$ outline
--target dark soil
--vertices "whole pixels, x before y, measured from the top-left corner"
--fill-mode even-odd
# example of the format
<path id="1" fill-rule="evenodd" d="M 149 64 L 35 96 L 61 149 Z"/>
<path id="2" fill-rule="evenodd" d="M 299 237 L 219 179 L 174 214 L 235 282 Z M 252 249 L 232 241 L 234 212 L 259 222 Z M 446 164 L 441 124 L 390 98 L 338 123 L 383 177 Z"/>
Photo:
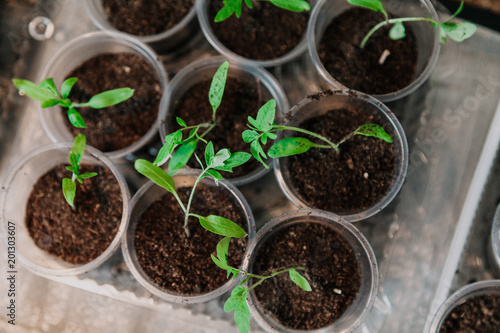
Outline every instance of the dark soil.
<path id="1" fill-rule="evenodd" d="M 62 184 L 62 178 L 71 178 L 71 173 L 65 169 L 65 165 L 60 164 L 42 176 L 34 186 L 27 203 L 25 222 L 30 235 L 34 240 L 36 245 L 45 251 L 55 255 L 67 262 L 74 264 L 86 264 L 103 253 L 113 240 L 117 232 L 122 216 L 122 199 L 119 186 L 111 171 L 102 167 L 94 166 L 82 166 L 80 170 L 84 173 L 91 172 L 98 172 L 97 176 L 84 180 L 83 184 L 77 183 L 77 188 L 73 210 L 63 197 Z"/>
<path id="2" fill-rule="evenodd" d="M 292 185 L 309 206 L 340 214 L 347 214 L 364 210 L 380 200 L 394 180 L 395 164 L 394 145 L 377 138 L 357 135 L 342 144 L 340 148 L 340 155 L 332 149 L 311 149 L 306 153 L 289 157 L 288 164 Z M 310 119 L 299 125 L 301 128 L 321 134 L 333 142 L 337 142 L 360 126 L 367 123 L 382 124 L 379 120 L 357 109 L 341 109 L 330 111 L 322 116 Z M 305 135 L 313 142 L 321 143 L 316 139 Z"/>
<path id="3" fill-rule="evenodd" d="M 267 101 L 262 99 L 261 86 L 256 82 L 250 82 L 228 77 L 224 94 L 221 104 L 216 113 L 217 125 L 204 138 L 208 141 L 213 141 L 215 152 L 226 147 L 231 153 L 240 152 L 250 152 L 250 144 L 244 142 L 242 138 L 243 131 L 247 129 L 248 116 L 255 118 L 260 107 Z M 208 94 L 212 78 L 206 80 L 192 87 L 183 95 L 175 106 L 169 122 L 170 128 L 179 129 L 180 127 L 176 121 L 176 117 L 180 117 L 190 126 L 212 121 L 213 111 L 208 99 Z M 225 172 L 220 173 L 226 178 L 236 178 L 247 174 L 259 167 L 260 163 L 253 158 L 243 165 L 233 169 L 233 173 Z M 198 157 L 204 157 L 205 145 L 200 143 L 195 152 Z M 193 157 L 188 165 L 199 169 L 199 165 Z"/>
<path id="4" fill-rule="evenodd" d="M 166 194 L 149 207 L 142 216 L 135 233 L 135 246 L 139 262 L 143 270 L 155 284 L 175 294 L 188 295 L 202 294 L 215 290 L 227 282 L 227 273 L 215 265 L 211 259 L 211 254 L 216 255 L 216 246 L 223 236 L 216 235 L 203 228 L 196 218 L 190 218 L 189 223 L 191 237 L 187 238 L 184 229 L 184 214 L 172 194 Z M 202 216 L 217 215 L 227 218 L 237 223 L 245 229 L 241 208 L 229 198 L 217 189 L 197 186 L 191 211 Z M 234 267 L 239 267 L 246 248 L 246 239 L 233 239 L 230 244 L 229 263 Z M 182 188 L 178 191 L 182 201 L 186 204 L 192 188 Z"/>
<path id="5" fill-rule="evenodd" d="M 371 94 L 385 94 L 395 92 L 409 85 L 414 80 L 418 53 L 416 39 L 410 27 L 405 25 L 406 31 L 406 37 L 400 40 L 395 41 L 389 38 L 388 33 L 392 26 L 385 26 L 378 30 L 369 40 L 364 49 L 358 48 L 362 40 L 372 27 L 384 20 L 383 15 L 363 8 L 353 8 L 343 13 L 333 20 L 327 28 L 318 47 L 318 54 L 327 71 L 337 80 L 349 88 Z M 379 60 L 385 49 L 391 52 L 382 66 L 379 64 Z"/>
<path id="6" fill-rule="evenodd" d="M 217 13 L 222 7 L 222 1 L 214 1 L 213 5 L 209 6 L 209 11 L 208 16 L 214 33 L 221 43 L 229 49 L 237 54 L 247 58 L 258 60 L 266 60 L 278 58 L 292 51 L 299 43 L 306 31 L 309 17 L 309 12 L 296 13 L 279 8 L 267 2 L 259 1 L 253 1 L 253 9 L 249 9 L 244 3 L 241 17 L 237 18 L 235 14 L 225 21 L 215 23 L 214 19 Z"/>
<path id="7" fill-rule="evenodd" d="M 78 81 L 73 88 L 69 98 L 73 101 L 80 102 L 86 102 L 93 96 L 103 91 L 125 87 L 134 88 L 134 95 L 129 99 L 117 105 L 97 110 L 90 108 L 84 108 L 78 109 L 86 124 L 87 129 L 79 129 L 72 126 L 67 118 L 67 111 L 63 110 L 66 126 L 75 136 L 80 133 L 86 134 L 88 144 L 104 152 L 116 151 L 130 146 L 144 136 L 153 125 L 156 120 L 162 92 L 162 87 L 151 65 L 139 56 L 128 53 L 121 53 L 117 54 L 102 54 L 90 59 L 71 72 L 67 77 L 77 77 Z"/>
<path id="8" fill-rule="evenodd" d="M 455 308 L 447 317 L 444 321 L 440 329 L 440 333 L 462 332 L 466 333 L 473 332 L 486 332 L 491 333 L 500 331 L 500 295 L 492 296 L 484 295 L 469 299 Z"/>
<path id="9" fill-rule="evenodd" d="M 102 0 L 105 13 L 110 23 L 118 30 L 134 35 L 141 36 L 145 36 L 158 34 L 168 30 L 180 22 L 188 13 L 194 4 L 194 0 Z"/>
<path id="10" fill-rule="evenodd" d="M 297 224 L 280 231 L 273 235 L 259 251 L 252 271 L 257 274 L 292 267 L 305 267 L 306 271 L 299 271 L 310 283 L 312 291 L 308 292 L 302 290 L 290 280 L 288 274 L 281 274 L 276 277 L 265 281 L 255 289 L 255 294 L 258 300 L 265 310 L 270 312 L 283 325 L 292 329 L 305 330 L 312 330 L 330 325 L 342 316 L 358 295 L 361 283 L 360 270 L 356 255 L 345 239 L 332 229 L 317 223 Z"/>

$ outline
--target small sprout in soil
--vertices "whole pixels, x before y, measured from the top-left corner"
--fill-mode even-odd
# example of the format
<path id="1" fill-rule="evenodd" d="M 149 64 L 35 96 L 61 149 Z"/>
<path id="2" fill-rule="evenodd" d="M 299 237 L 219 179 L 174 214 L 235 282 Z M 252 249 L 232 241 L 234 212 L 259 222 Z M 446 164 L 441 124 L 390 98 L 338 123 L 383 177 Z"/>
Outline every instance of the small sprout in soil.
<path id="1" fill-rule="evenodd" d="M 79 134 L 75 137 L 72 149 L 69 156 L 69 160 L 70 166 L 67 166 L 66 169 L 72 172 L 72 178 L 63 178 L 62 182 L 62 186 L 64 197 L 70 206 L 74 207 L 74 200 L 76 193 L 76 179 L 82 184 L 84 179 L 88 179 L 97 175 L 98 174 L 94 172 L 81 174 L 79 168 L 80 170 L 80 163 L 83 156 L 86 144 L 86 138 L 84 134 Z"/>
<path id="2" fill-rule="evenodd" d="M 202 226 L 209 231 L 216 234 L 237 238 L 244 238 L 247 234 L 241 227 L 234 222 L 221 216 L 212 215 L 204 217 L 190 212 L 191 206 L 196 188 L 200 180 L 207 177 L 212 177 L 218 186 L 218 181 L 224 179 L 218 171 L 225 171 L 232 172 L 232 168 L 242 165 L 250 159 L 250 154 L 242 152 L 231 154 L 228 149 L 222 149 L 215 153 L 212 142 L 209 142 L 206 147 L 205 154 L 205 167 L 199 157 L 195 156 L 201 167 L 202 171 L 196 180 L 191 191 L 187 206 L 184 205 L 176 191 L 174 180 L 169 174 L 160 168 L 160 164 L 156 162 L 152 163 L 146 160 L 140 159 L 136 160 L 135 165 L 135 169 L 140 173 L 150 179 L 155 183 L 174 195 L 185 215 L 184 228 L 187 236 L 190 237 L 188 222 L 189 217 L 193 217 L 197 218 Z"/>
<path id="3" fill-rule="evenodd" d="M 326 144 L 318 144 L 302 137 L 289 137 L 281 140 L 271 146 L 267 154 L 272 158 L 276 158 L 300 154 L 306 152 L 311 148 L 333 149 L 340 153 L 339 146 L 346 141 L 356 135 L 369 136 L 378 138 L 390 143 L 392 143 L 392 139 L 388 133 L 380 126 L 375 124 L 366 124 L 362 125 L 336 143 L 334 143 L 323 136 L 300 128 L 287 126 L 282 126 L 274 124 L 276 108 L 276 101 L 272 99 L 262 106 L 257 115 L 257 118 L 248 117 L 249 125 L 250 130 L 245 130 L 242 135 L 244 141 L 251 144 L 251 154 L 268 169 L 267 164 L 262 160 L 268 157 L 262 148 L 261 143 L 265 145 L 268 139 L 274 140 L 278 137 L 274 132 L 285 130 L 290 130 L 310 135 L 323 141 Z"/>
<path id="4" fill-rule="evenodd" d="M 17 79 L 12 80 L 21 95 L 25 95 L 42 103 L 41 108 L 47 108 L 59 105 L 68 109 L 68 117 L 71 124 L 78 128 L 87 128 L 81 114 L 76 111 L 76 108 L 86 107 L 90 107 L 94 109 L 100 109 L 120 103 L 133 96 L 134 90 L 130 88 L 121 88 L 102 92 L 90 98 L 88 102 L 84 103 L 77 103 L 73 102 L 68 98 L 73 87 L 78 79 L 74 77 L 65 80 L 62 84 L 59 93 L 52 78 L 45 79 L 38 86 L 29 80 Z"/>
<path id="5" fill-rule="evenodd" d="M 370 37 L 380 28 L 388 24 L 392 24 L 392 27 L 389 32 L 389 37 L 394 40 L 398 40 L 403 38 L 406 36 L 405 31 L 404 22 L 426 21 L 439 28 L 439 32 L 440 42 L 445 45 L 447 36 L 454 41 L 461 42 L 471 37 L 477 30 L 477 26 L 469 22 L 455 23 L 449 22 L 454 18 L 462 11 L 464 3 L 463 0 L 456 12 L 444 22 L 438 22 L 426 17 L 407 17 L 390 19 L 382 4 L 381 0 L 346 0 L 351 4 L 367 8 L 376 12 L 380 11 L 384 15 L 385 19 L 370 30 L 361 42 L 360 48 L 364 48 L 366 45 Z"/>
<path id="6" fill-rule="evenodd" d="M 241 15 L 243 3 L 242 4 L 243 0 L 224 0 L 223 2 L 224 6 L 217 14 L 214 20 L 215 22 L 219 22 L 223 21 L 227 19 L 235 12 L 238 19 Z M 267 1 L 278 7 L 291 11 L 297 12 L 308 11 L 310 10 L 310 4 L 304 0 L 256 0 L 259 1 Z M 251 9 L 253 8 L 252 0 L 244 0 L 245 4 Z"/>
<path id="7" fill-rule="evenodd" d="M 248 296 L 248 293 L 266 280 L 281 274 L 288 273 L 291 280 L 302 289 L 306 291 L 312 291 L 309 282 L 297 271 L 306 269 L 302 267 L 275 269 L 263 275 L 255 275 L 230 266 L 228 263 L 228 252 L 230 241 L 230 237 L 225 237 L 217 244 L 217 258 L 212 253 L 211 257 L 214 263 L 220 268 L 227 271 L 228 279 L 232 274 L 234 280 L 241 274 L 246 277 L 236 288 L 232 290 L 231 295 L 224 305 L 224 312 L 234 311 L 234 318 L 238 328 L 241 333 L 248 333 L 250 325 L 250 311 L 245 300 Z M 248 288 L 243 285 L 253 278 L 259 280 Z"/>

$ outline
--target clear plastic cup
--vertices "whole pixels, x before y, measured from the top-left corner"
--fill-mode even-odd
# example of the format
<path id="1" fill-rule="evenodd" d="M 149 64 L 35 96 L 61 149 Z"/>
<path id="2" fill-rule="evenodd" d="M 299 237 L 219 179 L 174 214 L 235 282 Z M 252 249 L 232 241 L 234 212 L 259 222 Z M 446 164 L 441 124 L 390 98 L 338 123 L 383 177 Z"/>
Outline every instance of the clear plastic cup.
<path id="1" fill-rule="evenodd" d="M 143 270 L 138 260 L 135 248 L 135 231 L 142 215 L 152 203 L 153 203 L 168 192 L 151 181 L 142 186 L 132 199 L 131 204 L 132 209 L 129 224 L 122 243 L 122 251 L 125 261 L 131 272 L 140 284 L 154 295 L 171 303 L 191 304 L 207 302 L 220 296 L 236 286 L 240 280 L 229 279 L 223 286 L 208 293 L 199 295 L 183 295 L 172 293 L 164 289 L 157 286 Z M 225 180 L 220 180 L 218 190 L 223 192 L 229 196 L 234 197 L 235 201 L 242 210 L 244 219 L 247 225 L 247 241 L 250 242 L 255 236 L 255 223 L 251 209 L 246 200 L 238 189 Z M 175 172 L 174 179 L 176 188 L 189 186 L 193 186 L 195 181 L 201 170 L 191 169 L 182 169 Z M 214 187 L 216 186 L 212 178 L 204 178 L 199 182 L 206 186 Z"/>
<path id="2" fill-rule="evenodd" d="M 154 35 L 144 36 L 139 36 L 128 34 L 129 36 L 137 39 L 141 42 L 147 44 L 156 51 L 161 53 L 170 51 L 184 43 L 199 29 L 198 22 L 196 19 L 196 12 L 195 5 L 193 5 L 189 12 L 181 21 L 171 28 L 163 32 Z M 97 28 L 104 31 L 118 31 L 108 20 L 101 0 L 85 0 L 84 3 L 85 10 L 92 21 Z"/>
<path id="3" fill-rule="evenodd" d="M 206 38 L 213 47 L 224 56 L 229 59 L 231 63 L 238 63 L 249 66 L 273 67 L 282 65 L 298 57 L 306 51 L 307 47 L 306 32 L 296 47 L 288 53 L 278 58 L 266 60 L 258 60 L 246 58 L 237 54 L 229 49 L 217 38 L 210 25 L 208 12 L 210 4 L 212 4 L 212 0 L 197 0 L 196 6 L 197 8 L 198 18 L 202 31 Z M 317 0 L 311 0 L 311 8 L 313 8 Z"/>
<path id="4" fill-rule="evenodd" d="M 321 93 L 320 98 L 307 97 L 293 107 L 285 117 L 287 121 L 285 125 L 299 127 L 301 123 L 311 118 L 325 114 L 332 110 L 347 108 L 363 109 L 367 113 L 373 115 L 383 123 L 384 127 L 393 140 L 395 151 L 395 169 L 392 183 L 387 190 L 386 194 L 382 197 L 369 208 L 344 214 L 338 214 L 350 222 L 354 222 L 365 219 L 376 214 L 389 204 L 395 197 L 399 191 L 404 181 L 406 175 L 408 164 L 408 146 L 405 134 L 401 125 L 393 113 L 383 104 L 377 100 L 365 94 L 349 90 L 328 90 Z M 301 196 L 296 188 L 292 184 L 290 178 L 290 172 L 288 168 L 288 157 L 274 159 L 274 164 L 275 174 L 282 190 L 290 201 L 300 208 L 317 208 L 315 207 L 310 207 L 305 199 Z M 284 137 L 284 131 L 279 131 L 277 141 Z"/>
<path id="5" fill-rule="evenodd" d="M 25 224 L 26 206 L 33 187 L 39 178 L 52 168 L 61 163 L 68 164 L 68 157 L 72 147 L 73 143 L 58 143 L 44 146 L 30 153 L 17 163 L 7 176 L 3 185 L 0 195 L 0 211 L 6 232 L 13 230 L 12 223 L 15 223 L 16 251 L 20 262 L 29 269 L 39 275 L 47 277 L 54 276 L 65 276 L 82 274 L 96 268 L 109 258 L 115 252 L 119 245 L 128 221 L 130 194 L 124 178 L 116 166 L 106 155 L 92 147 L 87 146 L 81 164 L 92 164 L 106 167 L 113 173 L 121 189 L 122 203 L 122 216 L 118 230 L 112 242 L 104 252 L 93 260 L 85 264 L 71 264 L 39 248 L 31 237 Z"/>
<path id="6" fill-rule="evenodd" d="M 439 31 L 437 27 L 433 27 L 429 22 L 409 22 L 408 24 L 413 30 L 417 40 L 418 50 L 416 72 L 413 81 L 407 86 L 400 90 L 386 94 L 374 95 L 374 97 L 383 102 L 387 102 L 399 99 L 412 93 L 428 79 L 432 72 L 438 60 L 440 48 L 439 35 Z M 309 52 L 315 66 L 322 77 L 336 89 L 343 89 L 348 88 L 331 75 L 326 69 L 320 60 L 317 49 L 319 44 L 326 29 L 333 19 L 349 9 L 355 7 L 344 0 L 319 0 L 313 11 L 308 25 L 307 38 Z M 403 1 L 381 0 L 387 11 L 401 17 L 429 17 L 436 21 L 439 21 L 435 10 L 429 0 L 407 0 Z"/>
<path id="7" fill-rule="evenodd" d="M 188 90 L 195 85 L 205 80 L 211 80 L 213 76 L 222 63 L 226 60 L 223 56 L 201 59 L 192 63 L 181 70 L 172 80 L 167 87 L 161 101 L 159 114 L 160 132 L 163 144 L 165 137 L 173 131 L 170 127 L 172 110 L 179 101 Z M 237 78 L 250 82 L 255 81 L 260 85 L 262 94 L 262 100 L 275 99 L 277 103 L 276 112 L 276 121 L 280 120 L 283 114 L 289 110 L 289 106 L 287 98 L 282 88 L 275 78 L 263 68 L 254 67 L 239 63 L 230 63 L 228 77 Z M 270 170 L 260 166 L 246 175 L 230 179 L 231 183 L 237 186 L 243 185 L 251 182 L 261 177 Z"/>
<path id="8" fill-rule="evenodd" d="M 496 212 L 493 221 L 492 229 L 489 246 L 490 248 L 490 260 L 494 270 L 498 277 L 500 274 L 500 205 L 496 208 Z"/>
<path id="9" fill-rule="evenodd" d="M 457 307 L 473 297 L 488 296 L 500 296 L 500 280 L 488 280 L 486 281 L 482 281 L 467 285 L 463 287 L 450 296 L 440 307 L 434 317 L 429 327 L 424 332 L 437 333 L 440 331 L 442 325 L 450 313 Z"/>
<path id="10" fill-rule="evenodd" d="M 57 87 L 59 87 L 70 72 L 86 61 L 100 54 L 107 53 L 131 53 L 139 56 L 145 59 L 151 66 L 161 85 L 162 91 L 164 90 L 167 84 L 168 80 L 163 64 L 158 60 L 158 56 L 151 48 L 134 38 L 124 34 L 115 32 L 93 32 L 81 36 L 69 42 L 60 48 L 51 58 L 43 70 L 41 76 L 40 81 L 47 78 L 53 78 Z M 65 124 L 64 120 L 64 116 L 57 106 L 43 110 L 38 102 L 38 111 L 43 128 L 53 143 L 73 141 L 74 137 Z M 138 150 L 152 140 L 157 133 L 158 129 L 158 123 L 156 120 L 152 126 L 143 137 L 128 147 L 116 151 L 106 152 L 106 155 L 113 159 L 118 159 L 134 152 Z"/>
<path id="11" fill-rule="evenodd" d="M 364 323 L 372 308 L 377 297 L 379 280 L 378 267 L 374 253 L 369 243 L 359 230 L 347 221 L 336 215 L 321 210 L 299 210 L 284 214 L 265 224 L 259 231 L 251 243 L 248 250 L 250 254 L 246 257 L 243 268 L 244 271 L 252 272 L 254 261 L 259 251 L 274 233 L 300 223 L 317 223 L 329 227 L 341 235 L 351 246 L 359 262 L 361 277 L 361 284 L 358 296 L 354 302 L 338 320 L 331 325 L 311 332 L 352 332 L 361 327 L 365 328 Z M 247 300 L 252 316 L 266 332 L 305 332 L 301 330 L 293 330 L 284 326 L 273 317 L 266 313 L 254 295 L 251 291 Z"/>

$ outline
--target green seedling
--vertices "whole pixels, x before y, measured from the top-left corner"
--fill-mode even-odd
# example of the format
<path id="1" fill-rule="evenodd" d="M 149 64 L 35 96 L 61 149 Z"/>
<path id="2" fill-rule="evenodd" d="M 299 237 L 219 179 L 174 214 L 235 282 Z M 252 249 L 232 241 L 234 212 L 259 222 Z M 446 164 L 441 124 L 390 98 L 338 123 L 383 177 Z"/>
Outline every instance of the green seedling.
<path id="1" fill-rule="evenodd" d="M 220 22 L 228 19 L 234 12 L 238 19 L 241 15 L 243 3 L 243 0 L 224 0 L 223 2 L 224 6 L 217 14 L 214 20 L 216 22 Z M 309 3 L 303 0 L 256 0 L 259 1 L 267 1 L 278 7 L 291 11 L 298 12 L 307 11 L 311 9 Z M 245 4 L 251 9 L 253 8 L 252 0 L 244 0 Z"/>
<path id="2" fill-rule="evenodd" d="M 405 28 L 403 24 L 405 22 L 425 21 L 430 22 L 434 27 L 439 27 L 439 32 L 440 42 L 445 45 L 447 36 L 454 41 L 461 42 L 471 37 L 477 30 L 477 26 L 468 22 L 457 23 L 449 22 L 454 18 L 462 11 L 464 3 L 462 2 L 456 12 L 444 22 L 438 22 L 426 17 L 407 17 L 390 19 L 388 14 L 384 8 L 381 0 L 347 0 L 350 4 L 363 7 L 377 12 L 381 12 L 384 16 L 385 20 L 379 23 L 370 30 L 361 42 L 360 47 L 363 49 L 366 45 L 369 39 L 377 30 L 386 25 L 392 25 L 392 26 L 389 32 L 389 37 L 394 40 L 398 40 L 404 38 L 406 35 Z"/>
<path id="3" fill-rule="evenodd" d="M 69 156 L 69 160 L 70 166 L 67 166 L 66 169 L 72 172 L 72 178 L 63 178 L 62 183 L 62 187 L 64 196 L 69 205 L 74 206 L 74 200 L 76 193 L 76 179 L 82 184 L 84 179 L 88 179 L 97 175 L 95 172 L 80 174 L 80 163 L 83 156 L 86 144 L 86 138 L 84 134 L 79 134 L 75 137 L 72 149 Z"/>
<path id="4" fill-rule="evenodd" d="M 201 167 L 202 171 L 196 180 L 191 191 L 187 205 L 182 202 L 176 190 L 174 181 L 170 174 L 159 167 L 163 164 L 156 162 L 152 163 L 146 160 L 140 159 L 136 160 L 135 165 L 135 169 L 140 173 L 150 179 L 155 183 L 174 195 L 181 208 L 185 213 L 184 228 L 187 236 L 190 236 L 188 221 L 189 217 L 193 217 L 197 218 L 203 227 L 213 233 L 236 238 L 245 238 L 246 232 L 238 225 L 230 220 L 220 216 L 212 215 L 204 217 L 190 212 L 191 206 L 196 188 L 201 179 L 208 177 L 212 177 L 216 183 L 223 178 L 218 171 L 225 171 L 232 172 L 232 168 L 242 165 L 250 159 L 250 154 L 242 152 L 231 154 L 228 149 L 222 149 L 215 153 L 212 142 L 209 142 L 206 147 L 205 154 L 205 166 L 202 162 L 195 154 L 195 156 Z"/>
<path id="5" fill-rule="evenodd" d="M 356 135 L 376 137 L 392 144 L 392 139 L 388 133 L 380 126 L 375 124 L 366 124 L 362 125 L 336 143 L 319 134 L 296 127 L 286 126 L 282 126 L 274 124 L 276 108 L 276 100 L 271 100 L 259 109 L 256 120 L 248 116 L 249 125 L 248 123 L 249 130 L 245 130 L 242 135 L 244 141 L 251 144 L 251 154 L 268 169 L 267 164 L 263 161 L 268 155 L 272 158 L 276 158 L 304 153 L 312 148 L 333 149 L 340 153 L 339 146 L 346 141 Z M 271 146 L 267 154 L 264 151 L 261 144 L 267 144 L 268 139 L 274 140 L 278 137 L 275 132 L 284 130 L 290 130 L 306 134 L 321 140 L 324 144 L 318 144 L 313 142 L 306 138 L 300 137 L 290 137 L 282 139 Z"/>
<path id="6" fill-rule="evenodd" d="M 311 287 L 307 280 L 297 270 L 304 270 L 304 267 L 284 268 L 273 270 L 262 275 L 252 274 L 230 266 L 228 263 L 228 252 L 230 241 L 230 237 L 225 237 L 217 244 L 217 258 L 212 253 L 211 258 L 215 264 L 222 269 L 227 271 L 228 278 L 232 275 L 235 280 L 240 274 L 246 278 L 236 288 L 232 290 L 231 295 L 224 305 L 224 311 L 229 312 L 234 311 L 234 318 L 238 328 L 241 333 L 248 333 L 250 325 L 250 311 L 246 302 L 249 292 L 257 287 L 266 280 L 274 277 L 278 275 L 288 273 L 291 280 L 302 289 L 306 291 L 312 291 Z M 259 280 L 250 287 L 243 286 L 251 279 Z"/>
<path id="7" fill-rule="evenodd" d="M 16 79 L 12 80 L 21 95 L 25 95 L 42 103 L 41 108 L 47 108 L 59 105 L 68 109 L 68 117 L 71 124 L 78 128 L 86 128 L 85 122 L 79 112 L 75 108 L 90 107 L 97 110 L 117 104 L 126 100 L 133 95 L 134 90 L 130 88 L 121 88 L 102 92 L 90 98 L 88 102 L 84 103 L 77 103 L 73 102 L 68 98 L 73 87 L 78 79 L 73 77 L 66 79 L 62 84 L 59 92 L 52 78 L 45 79 L 38 85 L 28 80 Z"/>

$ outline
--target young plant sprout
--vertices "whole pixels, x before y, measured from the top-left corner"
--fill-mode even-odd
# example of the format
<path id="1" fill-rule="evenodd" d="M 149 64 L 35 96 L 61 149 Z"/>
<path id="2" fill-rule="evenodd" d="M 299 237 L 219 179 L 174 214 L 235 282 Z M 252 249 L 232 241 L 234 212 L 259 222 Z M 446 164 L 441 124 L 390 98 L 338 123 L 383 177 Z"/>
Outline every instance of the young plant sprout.
<path id="1" fill-rule="evenodd" d="M 251 144 L 251 154 L 268 169 L 267 165 L 262 159 L 268 157 L 262 148 L 261 143 L 265 145 L 268 139 L 274 140 L 278 137 L 274 132 L 285 130 L 290 130 L 310 135 L 323 141 L 325 144 L 318 144 L 302 137 L 291 137 L 283 139 L 271 146 L 267 154 L 273 158 L 295 155 L 307 152 L 311 148 L 333 149 L 340 153 L 339 146 L 346 141 L 356 135 L 376 137 L 392 144 L 392 139 L 388 133 L 380 126 L 375 124 L 366 124 L 362 125 L 336 143 L 333 142 L 323 136 L 313 132 L 296 127 L 286 126 L 282 126 L 274 124 L 276 108 L 276 100 L 270 100 L 259 110 L 256 120 L 248 116 L 250 130 L 245 130 L 242 135 L 244 141 Z"/>
<path id="2" fill-rule="evenodd" d="M 42 103 L 41 108 L 48 108 L 59 104 L 63 107 L 68 109 L 68 117 L 71 124 L 78 128 L 86 128 L 85 122 L 76 108 L 86 107 L 90 107 L 94 109 L 100 109 L 117 104 L 126 100 L 133 95 L 134 90 L 130 88 L 121 88 L 102 92 L 90 98 L 88 102 L 84 103 L 77 103 L 73 102 L 68 98 L 73 87 L 78 79 L 74 77 L 66 79 L 62 84 L 59 92 L 52 78 L 45 79 L 38 86 L 29 80 L 17 79 L 12 80 L 21 95 L 25 95 Z"/>
<path id="3" fill-rule="evenodd" d="M 224 6 L 217 14 L 214 20 L 215 22 L 219 22 L 223 21 L 227 19 L 235 12 L 238 19 L 241 15 L 243 3 L 242 4 L 243 0 L 224 0 L 223 2 Z M 278 7 L 291 11 L 298 12 L 307 11 L 311 9 L 309 3 L 304 0 L 256 0 L 259 1 L 267 1 Z M 245 4 L 251 9 L 253 8 L 252 0 L 244 0 Z"/>
<path id="4" fill-rule="evenodd" d="M 232 275 L 234 280 L 240 274 L 247 276 L 236 288 L 232 290 L 231 295 L 224 305 L 224 311 L 229 312 L 234 311 L 234 318 L 238 328 L 241 333 L 248 333 L 250 325 L 250 311 L 245 300 L 248 296 L 249 292 L 258 286 L 267 279 L 272 278 L 278 275 L 288 273 L 291 280 L 303 290 L 308 291 L 312 290 L 308 281 L 296 270 L 304 270 L 304 267 L 286 268 L 273 270 L 262 275 L 255 275 L 230 266 L 228 263 L 228 250 L 231 238 L 225 237 L 217 244 L 217 258 L 212 253 L 211 257 L 214 263 L 223 270 L 227 270 L 228 278 Z M 243 285 L 253 278 L 259 280 L 248 288 Z"/>
<path id="5" fill-rule="evenodd" d="M 445 44 L 447 37 L 457 42 L 461 42 L 470 37 L 476 32 L 477 26 L 469 22 L 455 23 L 449 22 L 462 11 L 464 3 L 462 1 L 460 6 L 454 14 L 444 22 L 438 22 L 426 17 L 406 17 L 389 19 L 389 15 L 384 8 L 381 0 L 347 0 L 350 4 L 363 7 L 372 10 L 376 12 L 380 11 L 384 16 L 385 20 L 376 25 L 369 31 L 360 44 L 360 48 L 363 49 L 366 45 L 369 39 L 377 30 L 386 25 L 391 24 L 392 26 L 389 32 L 389 37 L 394 40 L 398 40 L 406 37 L 404 23 L 405 22 L 426 21 L 431 23 L 435 27 L 439 28 L 440 43 Z"/>
<path id="6" fill-rule="evenodd" d="M 207 177 L 212 177 L 218 186 L 218 180 L 224 179 L 217 170 L 232 172 L 232 168 L 242 165 L 250 159 L 250 154 L 242 152 L 231 154 L 228 149 L 222 149 L 215 153 L 212 142 L 209 142 L 206 147 L 205 154 L 205 167 L 199 157 L 195 156 L 201 167 L 202 171 L 196 180 L 191 191 L 187 205 L 184 205 L 175 189 L 175 184 L 172 177 L 160 167 L 163 163 L 152 163 L 146 160 L 140 159 L 136 160 L 135 165 L 135 169 L 140 173 L 150 179 L 158 185 L 173 194 L 185 214 L 184 227 L 187 236 L 190 237 L 190 233 L 188 225 L 188 221 L 191 216 L 197 218 L 202 226 L 209 231 L 216 234 L 237 238 L 244 238 L 247 234 L 241 227 L 234 222 L 221 216 L 212 215 L 204 217 L 190 212 L 193 199 L 196 188 L 200 180 Z"/>
<path id="7" fill-rule="evenodd" d="M 66 169 L 72 172 L 72 178 L 63 178 L 62 183 L 62 187 L 64 196 L 68 204 L 74 207 L 74 200 L 76 193 L 76 179 L 82 184 L 84 179 L 88 179 L 97 175 L 97 173 L 95 172 L 81 174 L 79 168 L 80 170 L 80 163 L 83 156 L 86 144 L 86 138 L 84 134 L 79 134 L 75 137 L 72 149 L 69 156 L 69 160 L 70 166 L 67 166 Z"/>

